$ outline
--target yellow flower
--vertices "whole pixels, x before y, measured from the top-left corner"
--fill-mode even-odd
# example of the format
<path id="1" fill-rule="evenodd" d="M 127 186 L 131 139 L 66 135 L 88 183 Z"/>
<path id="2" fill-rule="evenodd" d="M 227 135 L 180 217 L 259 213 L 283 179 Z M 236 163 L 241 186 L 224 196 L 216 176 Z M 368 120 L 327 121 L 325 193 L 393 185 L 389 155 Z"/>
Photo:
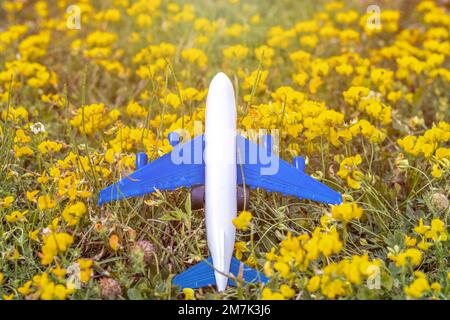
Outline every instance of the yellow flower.
<path id="1" fill-rule="evenodd" d="M 60 151 L 62 147 L 62 144 L 53 141 L 47 140 L 39 144 L 38 147 L 39 152 L 45 155 L 46 154 L 52 154 Z"/>
<path id="2" fill-rule="evenodd" d="M 248 252 L 249 250 L 247 247 L 247 246 L 246 242 L 240 241 L 239 242 L 235 242 L 235 255 L 238 260 L 241 260 L 243 256 L 243 253 Z"/>
<path id="3" fill-rule="evenodd" d="M 282 294 L 277 292 L 273 292 L 270 288 L 264 288 L 262 292 L 262 296 L 261 299 L 264 300 L 283 300 L 285 299 L 283 295 Z"/>
<path id="4" fill-rule="evenodd" d="M 272 65 L 272 60 L 275 54 L 275 50 L 272 48 L 266 45 L 262 45 L 254 50 L 255 56 L 257 60 L 261 62 L 264 66 L 269 67 Z"/>
<path id="5" fill-rule="evenodd" d="M 441 220 L 436 218 L 431 221 L 431 226 L 430 230 L 425 233 L 425 238 L 431 239 L 436 242 L 445 241 L 448 239 L 448 235 L 446 230 L 445 223 Z"/>
<path id="6" fill-rule="evenodd" d="M 28 295 L 31 291 L 31 289 L 32 281 L 27 281 L 24 285 L 18 288 L 18 292 L 24 296 Z"/>
<path id="7" fill-rule="evenodd" d="M 31 140 L 31 138 L 25 134 L 24 130 L 20 129 L 18 130 L 16 130 L 14 141 L 14 142 L 25 143 L 29 143 Z"/>
<path id="8" fill-rule="evenodd" d="M 422 261 L 422 255 L 421 251 L 415 248 L 408 248 L 406 251 L 402 252 L 397 255 L 389 254 L 389 258 L 393 261 L 394 261 L 396 266 L 399 267 L 403 267 L 407 265 L 409 262 L 414 268 L 414 266 L 418 266 Z"/>
<path id="9" fill-rule="evenodd" d="M 345 202 L 340 205 L 332 207 L 331 214 L 334 219 L 342 221 L 346 223 L 350 222 L 353 219 L 359 220 L 361 218 L 363 211 L 364 210 L 355 203 L 351 203 Z"/>
<path id="10" fill-rule="evenodd" d="M 115 251 L 117 251 L 120 247 L 119 241 L 119 237 L 115 234 L 112 234 L 109 239 L 109 244 L 111 248 Z"/>
<path id="11" fill-rule="evenodd" d="M 358 170 L 358 167 L 362 162 L 361 156 L 358 153 L 356 156 L 345 158 L 340 164 L 340 169 L 337 173 L 342 179 L 346 179 L 349 186 L 354 189 L 360 189 L 361 187 L 360 181 L 362 180 L 363 174 L 362 172 Z"/>
<path id="12" fill-rule="evenodd" d="M 236 23 L 225 29 L 225 35 L 231 37 L 236 38 L 242 36 L 242 34 L 248 30 L 247 26 L 240 24 L 238 24 Z"/>
<path id="13" fill-rule="evenodd" d="M 393 81 L 393 72 L 387 69 L 381 68 L 373 68 L 370 75 L 372 83 L 377 86 L 380 90 L 381 92 L 385 92 L 389 89 L 391 88 Z"/>
<path id="14" fill-rule="evenodd" d="M 260 23 L 261 18 L 259 14 L 255 14 L 257 15 L 253 15 L 250 20 L 251 23 L 255 25 Z"/>
<path id="15" fill-rule="evenodd" d="M 16 108 L 8 107 L 10 108 L 3 111 L 2 111 L 1 115 L 1 119 L 5 121 L 6 120 L 11 120 L 17 123 L 21 122 L 22 121 L 28 121 L 28 112 L 24 107 L 20 107 Z M 8 81 L 10 80 L 9 78 Z"/>
<path id="16" fill-rule="evenodd" d="M 271 95 L 274 100 L 280 102 L 280 103 L 295 104 L 300 105 L 305 99 L 305 95 L 302 93 L 293 89 L 292 87 L 278 87 L 275 92 Z"/>
<path id="17" fill-rule="evenodd" d="M 181 101 L 179 96 L 178 94 L 170 93 L 164 98 L 166 99 L 160 99 L 162 104 L 163 103 L 169 105 L 176 109 L 177 108 L 181 105 Z"/>
<path id="18" fill-rule="evenodd" d="M 32 285 L 36 288 L 38 296 L 43 300 L 62 300 L 66 299 L 69 294 L 73 293 L 73 290 L 68 288 L 61 284 L 55 284 L 49 277 L 48 273 L 44 273 L 41 275 L 37 275 L 33 277 L 32 281 Z"/>
<path id="19" fill-rule="evenodd" d="M 425 292 L 429 291 L 431 288 L 427 279 L 423 277 L 422 277 L 415 279 L 410 285 L 405 287 L 404 290 L 405 294 L 410 297 L 415 298 L 421 298 Z"/>
<path id="20" fill-rule="evenodd" d="M 184 49 L 181 54 L 182 59 L 193 64 L 195 64 L 200 68 L 205 68 L 207 64 L 208 60 L 207 56 L 206 55 L 201 49 L 193 48 L 187 48 L 189 49 Z"/>
<path id="21" fill-rule="evenodd" d="M 266 259 L 269 261 L 274 261 L 277 257 L 277 255 L 275 253 L 275 249 L 273 246 L 270 251 L 271 252 L 266 253 Z"/>
<path id="22" fill-rule="evenodd" d="M 303 72 L 299 72 L 299 73 L 293 75 L 293 80 L 295 83 L 301 87 L 302 87 L 307 83 L 309 76 L 307 73 Z"/>
<path id="23" fill-rule="evenodd" d="M 279 261 L 274 264 L 274 269 L 278 271 L 281 277 L 284 278 L 288 277 L 290 274 L 291 269 L 290 268 L 288 264 L 284 262 L 280 261 Z"/>
<path id="24" fill-rule="evenodd" d="M 91 33 L 90 33 L 86 39 L 86 43 L 91 47 L 105 47 L 109 46 L 114 43 L 117 39 L 117 35 L 113 33 L 99 31 L 95 31 Z"/>
<path id="25" fill-rule="evenodd" d="M 283 296 L 284 298 L 289 299 L 294 297 L 296 292 L 294 292 L 296 291 L 287 285 L 283 284 L 280 287 L 280 292 Z"/>
<path id="26" fill-rule="evenodd" d="M 2 298 L 4 300 L 13 300 L 14 296 L 14 293 L 13 293 L 9 295 L 3 295 Z"/>
<path id="27" fill-rule="evenodd" d="M 18 260 L 20 257 L 20 253 L 17 248 L 14 247 L 5 254 L 6 259 L 13 261 Z"/>
<path id="28" fill-rule="evenodd" d="M 14 148 L 14 154 L 15 158 L 19 158 L 33 155 L 34 152 L 33 151 L 30 147 L 26 146 L 20 146 L 14 145 L 13 150 Z"/>
<path id="29" fill-rule="evenodd" d="M 430 287 L 431 287 L 431 288 L 435 293 L 439 293 L 441 290 L 441 285 L 437 282 L 433 282 L 435 283 L 432 283 Z"/>
<path id="30" fill-rule="evenodd" d="M 66 233 L 60 233 L 52 232 L 52 233 L 43 237 L 44 244 L 41 249 L 41 262 L 43 265 L 47 265 L 51 263 L 56 255 L 61 252 L 65 252 L 68 248 L 73 242 L 73 237 Z"/>
<path id="31" fill-rule="evenodd" d="M 195 293 L 193 289 L 189 288 L 185 288 L 183 289 L 184 299 L 187 300 L 195 300 Z"/>
<path id="32" fill-rule="evenodd" d="M 62 216 L 67 223 L 68 226 L 71 226 L 77 224 L 82 217 L 84 216 L 87 211 L 85 204 L 82 202 L 77 202 L 74 204 L 70 204 L 66 206 L 62 213 Z"/>
<path id="33" fill-rule="evenodd" d="M 272 267 L 272 265 L 270 261 L 266 261 L 264 264 L 263 269 L 265 275 L 269 277 L 273 276 L 274 275 L 274 271 Z"/>
<path id="34" fill-rule="evenodd" d="M 252 255 L 251 255 L 243 262 L 247 265 L 253 268 L 255 268 L 257 265 L 257 263 L 254 256 Z"/>
<path id="35" fill-rule="evenodd" d="M 52 273 L 60 279 L 63 279 L 67 273 L 67 270 L 63 268 L 61 268 L 58 264 L 57 267 L 52 269 L 51 270 Z"/>
<path id="36" fill-rule="evenodd" d="M 369 95 L 370 89 L 365 87 L 350 87 L 348 90 L 343 93 L 344 98 L 347 103 L 351 105 L 356 105 L 361 99 L 366 97 Z"/>
<path id="37" fill-rule="evenodd" d="M 426 233 L 429 229 L 431 227 L 424 225 L 423 220 L 421 217 L 419 220 L 419 225 L 416 227 L 414 229 L 415 232 L 422 235 Z"/>
<path id="38" fill-rule="evenodd" d="M 92 265 L 93 265 L 93 261 L 89 259 L 78 259 L 77 262 L 79 266 L 80 270 L 80 279 L 83 283 L 87 283 L 89 281 L 93 274 Z"/>
<path id="39" fill-rule="evenodd" d="M 35 202 L 36 200 L 36 196 L 39 192 L 39 190 L 36 190 L 32 191 L 27 191 L 26 193 L 26 197 L 29 202 Z"/>
<path id="40" fill-rule="evenodd" d="M 84 107 L 77 110 L 77 114 L 71 121 L 70 119 L 70 124 L 78 129 L 82 133 L 86 133 L 87 135 L 91 135 L 95 132 L 99 131 L 107 127 L 110 123 L 111 119 L 107 112 L 106 108 L 103 103 L 98 104 L 92 104 Z"/>
<path id="41" fill-rule="evenodd" d="M 4 198 L 2 202 L 1 200 L 1 205 L 6 208 L 9 208 L 14 201 L 14 197 L 12 196 L 8 196 Z"/>
<path id="42" fill-rule="evenodd" d="M 249 50 L 248 48 L 241 45 L 233 45 L 235 46 L 231 46 L 224 49 L 223 52 L 224 57 L 231 60 L 232 59 L 239 61 L 246 57 L 248 54 Z"/>
<path id="43" fill-rule="evenodd" d="M 410 236 L 404 235 L 404 241 L 406 246 L 410 247 L 414 247 L 417 243 L 417 239 L 409 237 Z"/>
<path id="44" fill-rule="evenodd" d="M 335 279 L 330 282 L 328 282 L 322 285 L 322 292 L 326 297 L 330 299 L 334 299 L 338 296 L 342 296 L 346 294 L 347 292 L 347 287 L 344 282 L 338 279 Z"/>
<path id="45" fill-rule="evenodd" d="M 307 47 L 314 48 L 317 46 L 319 40 L 317 36 L 313 34 L 311 35 L 305 35 L 300 38 L 300 43 L 303 47 Z"/>
<path id="46" fill-rule="evenodd" d="M 252 218 L 252 214 L 248 211 L 242 211 L 238 216 L 238 217 L 233 219 L 232 221 L 235 227 L 240 230 L 247 230 L 250 225 L 251 220 Z"/>
<path id="47" fill-rule="evenodd" d="M 31 240 L 38 241 L 39 243 L 39 239 L 38 237 L 39 233 L 39 229 L 35 229 L 37 230 L 30 231 L 28 232 L 28 236 Z"/>
<path id="48" fill-rule="evenodd" d="M 5 215 L 5 218 L 7 222 L 12 223 L 19 221 L 20 221 L 24 220 L 25 216 L 28 212 L 28 210 L 26 210 L 22 212 L 18 211 L 14 211 L 10 214 Z"/>
<path id="49" fill-rule="evenodd" d="M 129 117 L 146 118 L 148 114 L 147 110 L 136 102 L 132 101 L 127 105 L 126 110 L 126 112 Z"/>
<path id="50" fill-rule="evenodd" d="M 3 273 L 0 272 L 0 285 L 3 283 L 4 277 Z"/>
<path id="51" fill-rule="evenodd" d="M 342 244 L 339 239 L 339 235 L 337 231 L 333 228 L 330 232 L 323 234 L 322 233 L 318 242 L 318 248 L 321 253 L 326 257 L 330 256 L 330 255 L 335 253 L 339 253 L 343 245 Z"/>
<path id="52" fill-rule="evenodd" d="M 41 211 L 42 210 L 52 209 L 56 207 L 56 201 L 52 199 L 49 195 L 41 195 L 43 196 L 39 196 L 37 203 L 38 203 L 38 207 Z"/>
<path id="53" fill-rule="evenodd" d="M 312 293 L 317 291 L 319 289 L 320 285 L 320 280 L 321 282 L 320 276 L 314 275 L 316 276 L 311 277 L 308 282 L 307 287 L 308 292 Z"/>

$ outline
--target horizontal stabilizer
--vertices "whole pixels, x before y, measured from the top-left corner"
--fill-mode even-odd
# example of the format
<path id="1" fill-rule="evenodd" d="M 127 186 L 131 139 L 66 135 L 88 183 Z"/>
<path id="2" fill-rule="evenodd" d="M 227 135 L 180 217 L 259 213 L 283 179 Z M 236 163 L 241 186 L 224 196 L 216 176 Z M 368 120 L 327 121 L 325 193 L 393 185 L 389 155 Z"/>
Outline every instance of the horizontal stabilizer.
<path id="1" fill-rule="evenodd" d="M 216 284 L 213 265 L 211 256 L 205 260 L 191 267 L 173 278 L 172 284 L 178 286 L 182 289 L 186 288 L 198 288 Z M 268 278 L 261 273 L 239 261 L 233 257 L 230 266 L 230 272 L 233 276 L 238 277 L 242 274 L 242 279 L 246 282 L 254 283 L 259 282 L 267 283 Z M 228 284 L 236 287 L 236 283 L 231 279 L 229 279 Z"/>
<path id="2" fill-rule="evenodd" d="M 209 258 L 189 268 L 183 272 L 179 274 L 173 278 L 172 283 L 177 286 L 180 286 L 181 289 L 188 288 L 198 288 L 216 284 L 214 272 L 212 265 L 212 259 L 210 256 Z"/>

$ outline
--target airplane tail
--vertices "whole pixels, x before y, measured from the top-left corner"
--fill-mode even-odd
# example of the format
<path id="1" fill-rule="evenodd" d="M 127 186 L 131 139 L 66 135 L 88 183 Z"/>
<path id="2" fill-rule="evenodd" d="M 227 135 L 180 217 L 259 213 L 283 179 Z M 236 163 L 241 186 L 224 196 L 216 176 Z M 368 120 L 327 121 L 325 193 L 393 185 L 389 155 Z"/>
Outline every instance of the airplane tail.
<path id="1" fill-rule="evenodd" d="M 216 284 L 213 265 L 211 256 L 205 260 L 187 269 L 173 278 L 172 283 L 177 286 L 180 286 L 181 290 L 185 288 L 198 288 Z M 241 278 L 246 282 L 252 283 L 261 282 L 266 283 L 269 279 L 264 275 L 233 257 L 232 258 L 230 268 L 230 273 L 236 277 Z M 235 281 L 229 277 L 228 284 L 236 287 Z"/>

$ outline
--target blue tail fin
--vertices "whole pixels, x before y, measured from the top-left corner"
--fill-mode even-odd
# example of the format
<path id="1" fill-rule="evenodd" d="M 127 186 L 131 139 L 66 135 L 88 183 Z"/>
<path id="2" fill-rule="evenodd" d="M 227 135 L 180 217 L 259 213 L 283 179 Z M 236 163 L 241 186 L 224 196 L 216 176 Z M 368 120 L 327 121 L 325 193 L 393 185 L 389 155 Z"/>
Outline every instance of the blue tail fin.
<path id="1" fill-rule="evenodd" d="M 173 278 L 172 283 L 177 286 L 180 286 L 181 290 L 185 288 L 198 288 L 216 284 L 213 265 L 211 256 L 205 260 L 191 267 Z M 236 277 L 241 276 L 244 281 L 252 283 L 261 282 L 266 283 L 269 279 L 261 273 L 246 265 L 233 257 L 230 266 L 230 273 Z M 228 282 L 229 285 L 236 286 L 236 283 L 230 278 Z"/>

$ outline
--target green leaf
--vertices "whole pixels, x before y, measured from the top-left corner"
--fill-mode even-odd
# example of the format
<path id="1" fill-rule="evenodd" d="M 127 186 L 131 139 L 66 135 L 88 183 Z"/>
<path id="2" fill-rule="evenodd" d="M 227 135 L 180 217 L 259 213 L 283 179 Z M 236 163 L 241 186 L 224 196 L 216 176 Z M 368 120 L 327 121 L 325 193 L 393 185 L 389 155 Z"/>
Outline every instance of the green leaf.
<path id="1" fill-rule="evenodd" d="M 166 212 L 161 218 L 161 220 L 166 221 L 179 221 L 182 219 L 183 213 L 180 209 L 177 208 L 176 210 Z"/>
<path id="2" fill-rule="evenodd" d="M 129 290 L 128 288 L 127 294 L 129 298 L 129 299 L 134 300 L 143 300 L 143 298 L 139 290 L 138 290 L 134 288 L 130 288 Z"/>

